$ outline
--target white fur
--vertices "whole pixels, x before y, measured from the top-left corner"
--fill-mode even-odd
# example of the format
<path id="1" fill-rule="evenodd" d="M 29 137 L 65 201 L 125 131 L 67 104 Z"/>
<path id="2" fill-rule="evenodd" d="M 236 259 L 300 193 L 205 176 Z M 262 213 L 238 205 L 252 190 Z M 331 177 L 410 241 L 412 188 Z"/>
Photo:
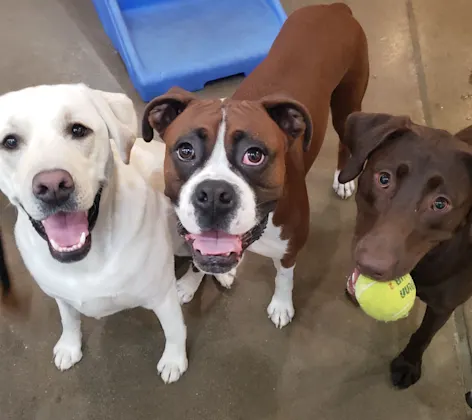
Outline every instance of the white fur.
<path id="1" fill-rule="evenodd" d="M 229 226 L 228 233 L 236 235 L 242 234 L 248 231 L 257 223 L 256 214 L 256 205 L 255 196 L 249 185 L 237 174 L 230 168 L 230 164 L 227 158 L 224 141 L 226 132 L 226 126 L 225 111 L 222 106 L 222 119 L 219 128 L 215 145 L 211 155 L 205 164 L 203 168 L 195 172 L 184 185 L 180 192 L 179 203 L 176 208 L 176 212 L 183 226 L 190 232 L 196 234 L 201 232 L 197 221 L 195 209 L 192 202 L 192 197 L 196 187 L 203 181 L 208 180 L 224 180 L 233 185 L 235 189 L 239 194 L 239 206 L 235 213 L 234 217 Z"/>
<path id="2" fill-rule="evenodd" d="M 282 328 L 290 322 L 291 322 L 295 312 L 292 300 L 293 280 L 294 270 L 295 266 L 288 268 L 283 268 L 279 260 L 273 260 L 277 271 L 275 282 L 275 291 L 267 310 L 268 315 L 276 327 Z"/>
<path id="3" fill-rule="evenodd" d="M 183 225 L 190 233 L 201 233 L 191 199 L 196 187 L 203 181 L 207 179 L 216 180 L 221 179 L 232 183 L 239 195 L 239 206 L 227 232 L 238 235 L 246 233 L 258 223 L 256 216 L 256 200 L 253 190 L 243 178 L 232 170 L 227 157 L 224 143 L 226 131 L 225 108 L 222 100 L 222 120 L 220 124 L 215 145 L 211 155 L 203 168 L 193 174 L 183 187 L 180 193 L 179 204 L 175 211 Z M 273 214 L 270 214 L 267 226 L 262 237 L 250 246 L 247 250 L 273 259 L 277 270 L 275 293 L 267 310 L 272 321 L 279 329 L 288 324 L 294 316 L 294 310 L 292 300 L 293 278 L 293 267 L 288 269 L 282 267 L 280 261 L 287 251 L 288 241 L 280 238 L 281 229 L 273 224 Z M 185 303 L 191 301 L 195 293 L 203 280 L 204 274 L 188 273 L 177 282 L 177 286 L 180 302 Z M 227 273 L 215 275 L 216 279 L 226 288 L 231 288 L 236 275 L 236 268 Z"/>
<path id="4" fill-rule="evenodd" d="M 355 191 L 356 187 L 355 181 L 350 181 L 344 184 L 341 184 L 338 179 L 340 172 L 340 170 L 336 170 L 334 175 L 333 184 L 333 189 L 338 196 L 343 199 L 347 199 L 353 195 Z"/>
<path id="5" fill-rule="evenodd" d="M 124 95 L 95 91 L 83 85 L 56 85 L 30 88 L 0 96 L 0 141 L 8 134 L 17 133 L 23 141 L 19 150 L 11 151 L 0 149 L 0 187 L 19 211 L 15 231 L 16 240 L 25 264 L 43 291 L 57 301 L 64 330 L 54 349 L 55 365 L 61 370 L 68 369 L 82 359 L 80 314 L 97 318 L 113 314 L 124 309 L 142 307 L 153 310 L 159 318 L 166 337 L 166 343 L 163 355 L 157 366 L 163 380 L 168 383 L 177 380 L 187 367 L 185 343 L 186 330 L 176 292 L 171 234 L 168 224 L 170 207 L 163 195 L 153 190 L 147 177 L 161 168 L 162 156 L 146 160 L 146 150 L 136 146 L 129 166 L 120 160 L 127 161 L 136 136 L 136 118 L 131 101 Z M 78 207 L 82 210 L 89 210 L 100 185 L 105 183 L 96 224 L 92 232 L 92 249 L 83 260 L 73 263 L 62 263 L 52 258 L 46 242 L 36 233 L 26 214 L 40 221 L 43 217 L 41 207 L 31 192 L 32 178 L 40 171 L 57 168 L 69 171 L 75 181 Z M 93 134 L 84 139 L 72 139 L 66 135 L 66 125 L 71 122 L 80 122 L 93 130 Z M 143 162 L 149 166 L 143 170 Z"/>
<path id="6" fill-rule="evenodd" d="M 288 268 L 282 267 L 280 261 L 288 250 L 288 241 L 280 238 L 281 228 L 277 227 L 273 224 L 273 213 L 269 213 L 267 226 L 262 237 L 251 245 L 247 250 L 266 257 L 272 258 L 277 272 L 275 282 L 275 291 L 267 310 L 270 318 L 277 328 L 281 328 L 288 324 L 292 319 L 294 315 L 294 309 L 292 300 L 293 278 L 294 267 Z M 190 302 L 198 289 L 204 277 L 204 273 L 191 273 L 189 272 L 176 282 L 180 301 L 182 304 Z M 215 275 L 216 279 L 226 288 L 230 288 L 235 280 L 237 268 L 236 268 L 227 273 Z"/>

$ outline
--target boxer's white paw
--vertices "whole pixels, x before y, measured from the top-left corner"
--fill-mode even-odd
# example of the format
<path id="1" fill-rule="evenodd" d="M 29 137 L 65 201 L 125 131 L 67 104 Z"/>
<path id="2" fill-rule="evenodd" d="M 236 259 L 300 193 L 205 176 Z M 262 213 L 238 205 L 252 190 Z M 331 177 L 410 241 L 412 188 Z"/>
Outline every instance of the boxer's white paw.
<path id="1" fill-rule="evenodd" d="M 338 179 L 340 172 L 340 170 L 336 170 L 334 176 L 333 185 L 333 189 L 338 196 L 343 199 L 346 199 L 350 197 L 354 194 L 356 187 L 355 181 L 350 181 L 344 184 L 341 184 Z"/>
<path id="2" fill-rule="evenodd" d="M 180 280 L 178 281 L 177 282 L 177 291 L 179 299 L 180 305 L 190 302 L 193 298 L 196 290 L 193 288 L 187 283 Z"/>
<path id="3" fill-rule="evenodd" d="M 220 284 L 224 287 L 228 289 L 230 289 L 234 281 L 236 272 L 237 271 L 233 270 L 229 272 L 228 273 L 215 275 L 215 277 Z"/>
<path id="4" fill-rule="evenodd" d="M 295 312 L 292 300 L 280 300 L 274 296 L 271 301 L 267 309 L 267 312 L 269 317 L 277 328 L 282 328 L 292 321 Z"/>
<path id="5" fill-rule="evenodd" d="M 194 295 L 198 289 L 203 279 L 203 274 L 199 272 L 193 272 L 191 268 L 181 279 L 176 282 L 176 286 L 179 300 L 181 305 L 189 302 L 193 299 Z"/>
<path id="6" fill-rule="evenodd" d="M 56 366 L 60 371 L 64 371 L 70 368 L 77 363 L 82 359 L 81 342 L 80 333 L 77 337 L 75 334 L 67 333 L 63 333 L 61 337 L 55 346 L 53 350 L 54 358 L 54 362 Z"/>
<path id="7" fill-rule="evenodd" d="M 175 349 L 167 348 L 167 346 L 160 360 L 157 365 L 157 369 L 164 383 L 168 384 L 177 381 L 187 369 L 188 365 L 188 360 L 185 352 L 177 351 Z"/>

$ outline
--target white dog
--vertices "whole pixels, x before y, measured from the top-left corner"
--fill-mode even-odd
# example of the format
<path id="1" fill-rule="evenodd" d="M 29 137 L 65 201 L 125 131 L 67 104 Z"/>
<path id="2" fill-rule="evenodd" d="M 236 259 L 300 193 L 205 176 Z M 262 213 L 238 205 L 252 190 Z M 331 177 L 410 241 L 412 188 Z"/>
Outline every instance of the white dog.
<path id="1" fill-rule="evenodd" d="M 145 149 L 134 148 L 131 164 L 127 165 L 136 136 L 137 125 L 135 111 L 129 98 L 122 94 L 101 92 L 82 85 L 36 86 L 0 96 L 0 188 L 19 211 L 15 232 L 17 244 L 27 267 L 43 291 L 57 301 L 64 330 L 54 349 L 55 364 L 61 370 L 67 370 L 82 359 L 80 313 L 91 317 L 100 318 L 128 308 L 143 307 L 153 310 L 159 319 L 166 337 L 165 350 L 156 368 L 165 382 L 174 382 L 187 370 L 186 330 L 176 290 L 171 233 L 168 219 L 170 211 L 166 198 L 152 187 L 149 177 L 162 163 L 162 157 L 147 158 Z"/>

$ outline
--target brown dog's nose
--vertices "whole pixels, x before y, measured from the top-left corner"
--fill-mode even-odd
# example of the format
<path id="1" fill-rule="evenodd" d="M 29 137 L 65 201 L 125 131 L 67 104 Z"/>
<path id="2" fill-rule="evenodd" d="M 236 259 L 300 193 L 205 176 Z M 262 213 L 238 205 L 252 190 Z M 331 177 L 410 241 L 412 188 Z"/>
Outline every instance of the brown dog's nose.
<path id="1" fill-rule="evenodd" d="M 64 170 L 57 169 L 55 170 L 50 170 L 41 172 L 35 175 L 32 182 L 32 190 L 35 197 L 47 204 L 54 205 L 59 205 L 68 200 L 75 188 L 74 182 L 70 173 Z"/>
<path id="2" fill-rule="evenodd" d="M 363 274 L 377 280 L 388 280 L 389 273 L 391 273 L 396 263 L 396 260 L 391 253 L 377 253 L 373 252 L 371 253 L 366 250 L 359 252 L 357 260 L 357 264 L 360 271 Z"/>

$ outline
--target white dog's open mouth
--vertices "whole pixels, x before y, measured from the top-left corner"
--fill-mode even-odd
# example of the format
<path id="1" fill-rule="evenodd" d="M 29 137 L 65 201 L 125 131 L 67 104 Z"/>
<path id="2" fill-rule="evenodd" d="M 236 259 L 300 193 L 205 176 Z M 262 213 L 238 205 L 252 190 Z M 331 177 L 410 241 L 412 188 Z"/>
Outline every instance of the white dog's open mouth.
<path id="1" fill-rule="evenodd" d="M 74 262 L 82 260 L 90 251 L 92 241 L 91 232 L 97 220 L 101 195 L 101 188 L 96 196 L 92 207 L 87 211 L 68 212 L 64 211 L 59 211 L 40 221 L 35 220 L 30 217 L 30 221 L 40 236 L 47 241 L 52 257 L 61 262 Z"/>
<path id="2" fill-rule="evenodd" d="M 87 212 L 82 211 L 72 213 L 60 212 L 50 216 L 41 222 L 45 231 L 49 242 L 54 250 L 62 253 L 71 252 L 78 250 L 84 246 L 86 239 L 89 235 L 89 225 Z"/>

